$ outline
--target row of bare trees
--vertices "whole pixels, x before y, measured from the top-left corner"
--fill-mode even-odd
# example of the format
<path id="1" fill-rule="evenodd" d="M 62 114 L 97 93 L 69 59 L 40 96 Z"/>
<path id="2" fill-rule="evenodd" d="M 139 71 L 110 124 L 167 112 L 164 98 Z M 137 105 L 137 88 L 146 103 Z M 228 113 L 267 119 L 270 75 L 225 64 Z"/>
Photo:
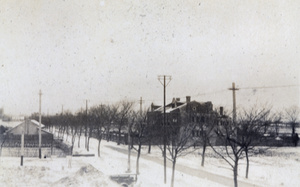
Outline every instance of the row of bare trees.
<path id="1" fill-rule="evenodd" d="M 85 148 L 89 151 L 90 142 L 90 138 L 93 137 L 98 140 L 98 156 L 100 156 L 100 143 L 104 136 L 110 142 L 110 137 L 109 135 L 111 131 L 117 132 L 118 136 L 118 146 L 121 141 L 121 133 L 123 130 L 128 128 L 128 124 L 133 116 L 133 102 L 127 101 L 122 101 L 114 105 L 96 105 L 85 111 L 81 110 L 74 114 L 68 111 L 63 113 L 51 116 L 43 116 L 43 123 L 48 128 L 56 132 L 59 138 L 65 137 L 67 140 L 70 135 L 71 137 L 71 145 L 72 151 L 74 146 L 76 137 L 78 140 L 78 147 L 80 147 L 80 139 L 84 134 L 85 140 Z M 32 118 L 36 118 L 37 116 L 33 114 Z"/>
<path id="2" fill-rule="evenodd" d="M 246 159 L 246 165 L 245 178 L 248 178 L 250 165 L 250 157 L 255 154 L 259 154 L 256 149 L 259 145 L 259 149 L 269 149 L 265 146 L 266 142 L 270 140 L 269 134 L 270 128 L 282 124 L 291 128 L 290 134 L 299 137 L 295 129 L 299 123 L 299 108 L 293 107 L 286 109 L 283 113 L 272 113 L 271 108 L 265 108 L 254 107 L 247 110 L 242 110 L 237 116 L 237 120 L 234 121 L 227 115 L 220 114 L 216 111 L 212 111 L 206 114 L 196 113 L 186 113 L 181 116 L 183 125 L 179 126 L 177 122 L 168 125 L 167 132 L 167 149 L 169 153 L 167 157 L 173 164 L 172 170 L 171 187 L 175 186 L 174 185 L 175 170 L 177 159 L 180 157 L 188 154 L 200 148 L 202 149 L 201 159 L 201 166 L 204 167 L 205 158 L 205 154 L 207 146 L 211 147 L 213 151 L 231 167 L 233 172 L 233 176 L 234 186 L 238 187 L 238 179 L 237 181 L 239 161 L 242 159 Z M 275 128 L 277 137 L 278 135 L 278 129 Z M 289 138 L 288 141 L 294 140 L 293 138 Z M 273 142 L 276 142 L 273 136 Z M 201 146 L 195 147 L 196 144 Z"/>
<path id="3" fill-rule="evenodd" d="M 237 187 L 238 165 L 240 160 L 245 158 L 247 163 L 246 172 L 246 178 L 248 178 L 249 168 L 249 157 L 254 154 L 255 147 L 261 145 L 271 124 L 281 124 L 284 122 L 291 127 L 291 134 L 297 134 L 295 129 L 299 121 L 299 109 L 295 107 L 285 110 L 284 115 L 281 113 L 272 114 L 270 108 L 263 108 L 253 107 L 252 109 L 242 111 L 237 115 L 237 119 L 234 123 L 228 115 L 220 115 L 217 111 L 213 111 L 204 115 L 199 113 L 182 113 L 179 118 L 167 125 L 166 135 L 168 158 L 172 163 L 172 171 L 171 186 L 174 186 L 175 171 L 177 159 L 200 148 L 202 149 L 201 159 L 201 166 L 204 166 L 206 149 L 209 145 L 216 154 L 226 161 L 232 169 L 234 182 Z M 157 115 L 156 120 L 149 123 L 147 110 L 142 111 L 134 111 L 133 106 L 133 102 L 126 101 L 122 101 L 114 105 L 100 105 L 94 106 L 86 111 L 80 111 L 74 114 L 67 112 L 63 114 L 43 117 L 43 123 L 51 129 L 56 128 L 59 137 L 71 136 L 72 149 L 74 146 L 76 137 L 78 137 L 78 148 L 80 145 L 80 138 L 84 133 L 85 137 L 85 148 L 89 151 L 89 141 L 91 137 L 98 139 L 98 156 L 100 156 L 100 145 L 103 138 L 110 142 L 109 132 L 114 131 L 118 134 L 117 143 L 121 143 L 121 133 L 130 131 L 131 136 L 135 138 L 135 143 L 131 148 L 137 151 L 136 170 L 136 174 L 140 173 L 139 166 L 139 162 L 142 146 L 148 144 L 148 154 L 151 150 L 151 140 L 158 139 L 163 135 L 153 128 L 158 126 L 154 123 L 161 123 L 162 119 L 162 115 Z M 196 118 L 199 120 L 191 120 Z M 176 122 L 181 121 L 181 123 Z"/>
<path id="4" fill-rule="evenodd" d="M 78 147 L 80 147 L 80 137 L 84 135 L 85 137 L 85 147 L 88 152 L 89 150 L 89 142 L 92 137 L 98 140 L 98 155 L 100 158 L 100 145 L 103 138 L 110 142 L 110 132 L 114 131 L 117 135 L 117 145 L 121 144 L 122 140 L 121 141 L 122 134 L 127 133 L 129 129 L 131 136 L 135 139 L 135 144 L 132 144 L 131 148 L 137 151 L 136 169 L 136 173 L 139 174 L 139 157 L 140 159 L 142 145 L 147 144 L 149 138 L 145 136 L 145 132 L 149 134 L 149 127 L 147 124 L 147 114 L 148 110 L 140 111 L 135 111 L 133 108 L 133 102 L 127 101 L 124 100 L 114 105 L 97 105 L 92 107 L 87 111 L 80 111 L 74 114 L 68 111 L 54 116 L 43 116 L 43 122 L 47 128 L 53 131 L 56 131 L 58 138 L 66 138 L 66 140 L 71 136 L 71 151 L 72 153 L 76 137 L 78 141 Z M 37 118 L 33 114 L 32 118 Z"/>
<path id="5" fill-rule="evenodd" d="M 291 128 L 291 137 L 298 136 L 295 132 L 295 128 L 299 122 L 299 108 L 295 107 L 292 107 L 284 111 L 284 115 L 281 113 L 272 113 L 271 108 L 262 107 L 264 108 L 253 107 L 253 108 L 246 110 L 242 110 L 237 116 L 237 120 L 235 121 L 230 120 L 227 116 L 219 116 L 217 122 L 213 122 L 215 125 L 213 132 L 209 127 L 202 136 L 202 142 L 203 138 L 216 136 L 221 145 L 213 144 L 208 140 L 210 146 L 222 159 L 226 161 L 232 169 L 233 173 L 234 186 L 238 187 L 238 180 L 237 182 L 239 160 L 246 158 L 246 165 L 245 178 L 248 178 L 250 165 L 249 158 L 251 155 L 258 154 L 256 147 L 260 146 L 259 149 L 269 149 L 265 145 L 268 140 L 270 140 L 269 136 L 270 128 L 279 124 L 284 124 Z M 278 128 L 277 128 L 275 137 L 273 137 L 273 142 L 277 141 L 275 139 L 278 134 Z M 294 139 L 290 138 L 289 141 L 294 141 Z M 204 158 L 205 154 L 202 154 L 202 158 Z"/>

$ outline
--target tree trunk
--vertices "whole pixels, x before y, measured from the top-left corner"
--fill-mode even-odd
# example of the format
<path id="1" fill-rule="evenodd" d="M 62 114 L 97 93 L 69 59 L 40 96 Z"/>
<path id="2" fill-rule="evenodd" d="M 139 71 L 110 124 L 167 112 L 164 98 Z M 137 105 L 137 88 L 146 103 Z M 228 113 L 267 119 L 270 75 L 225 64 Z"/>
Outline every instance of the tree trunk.
<path id="1" fill-rule="evenodd" d="M 63 139 L 63 134 L 64 130 L 63 126 L 60 131 L 60 138 Z"/>
<path id="2" fill-rule="evenodd" d="M 201 166 L 204 167 L 205 156 L 206 146 L 206 142 L 204 142 L 203 146 L 202 155 L 202 159 Z"/>
<path id="3" fill-rule="evenodd" d="M 68 141 L 69 132 L 69 128 L 67 126 L 66 132 L 67 134 L 66 141 Z"/>
<path id="4" fill-rule="evenodd" d="M 237 179 L 238 173 L 238 159 L 236 159 L 234 165 L 233 171 L 234 179 L 234 186 L 237 187 L 238 187 L 238 183 Z"/>
<path id="5" fill-rule="evenodd" d="M 65 128 L 62 128 L 61 133 L 61 139 L 64 139 L 64 136 Z"/>
<path id="6" fill-rule="evenodd" d="M 148 155 L 149 154 L 151 153 L 151 140 L 149 140 Z"/>
<path id="7" fill-rule="evenodd" d="M 62 136 L 63 132 L 63 128 L 62 126 L 59 130 L 59 138 L 62 138 L 63 140 L 63 134 Z"/>
<path id="8" fill-rule="evenodd" d="M 139 144 L 138 149 L 138 151 L 136 163 L 136 174 L 140 174 L 139 169 L 139 161 L 141 150 L 141 144 Z"/>
<path id="9" fill-rule="evenodd" d="M 131 150 L 133 148 L 134 136 L 132 136 L 130 137 L 131 143 L 130 141 L 131 145 Z"/>
<path id="10" fill-rule="evenodd" d="M 72 144 L 71 149 L 71 156 L 73 153 L 73 149 L 75 141 L 75 135 L 72 135 L 72 141 L 71 139 Z"/>
<path id="11" fill-rule="evenodd" d="M 246 168 L 246 177 L 248 180 L 249 166 L 249 160 L 248 151 L 249 150 L 245 149 L 246 159 L 247 163 Z"/>
<path id="12" fill-rule="evenodd" d="M 118 138 L 117 145 L 120 145 L 121 133 L 121 128 L 119 128 L 118 131 Z M 128 144 L 130 143 L 129 141 Z"/>
<path id="13" fill-rule="evenodd" d="M 90 140 L 90 136 L 88 136 L 87 146 L 87 150 L 89 153 L 89 146 Z"/>
<path id="14" fill-rule="evenodd" d="M 173 161 L 172 170 L 171 184 L 171 187 L 174 187 L 175 171 L 176 160 L 176 156 L 175 156 Z"/>
<path id="15" fill-rule="evenodd" d="M 78 148 L 80 148 L 80 142 L 81 132 L 78 137 Z"/>
<path id="16" fill-rule="evenodd" d="M 292 135 L 295 134 L 295 129 L 296 123 L 292 123 Z"/>
<path id="17" fill-rule="evenodd" d="M 100 148 L 101 138 L 98 138 L 98 157 L 100 157 Z"/>
<path id="18" fill-rule="evenodd" d="M 87 134 L 85 134 L 85 147 L 87 150 Z"/>
<path id="19" fill-rule="evenodd" d="M 107 132 L 106 137 L 108 143 L 110 140 L 109 128 L 107 128 Z"/>

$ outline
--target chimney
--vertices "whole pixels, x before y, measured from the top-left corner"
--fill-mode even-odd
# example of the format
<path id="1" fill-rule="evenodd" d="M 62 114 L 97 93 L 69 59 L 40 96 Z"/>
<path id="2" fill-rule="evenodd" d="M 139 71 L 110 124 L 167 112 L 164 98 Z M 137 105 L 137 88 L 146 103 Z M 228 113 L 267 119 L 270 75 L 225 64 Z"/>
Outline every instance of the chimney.
<path id="1" fill-rule="evenodd" d="M 189 103 L 191 100 L 191 96 L 186 96 L 186 103 Z"/>
<path id="2" fill-rule="evenodd" d="M 223 114 L 223 107 L 221 105 L 220 110 L 220 115 L 222 118 Z"/>

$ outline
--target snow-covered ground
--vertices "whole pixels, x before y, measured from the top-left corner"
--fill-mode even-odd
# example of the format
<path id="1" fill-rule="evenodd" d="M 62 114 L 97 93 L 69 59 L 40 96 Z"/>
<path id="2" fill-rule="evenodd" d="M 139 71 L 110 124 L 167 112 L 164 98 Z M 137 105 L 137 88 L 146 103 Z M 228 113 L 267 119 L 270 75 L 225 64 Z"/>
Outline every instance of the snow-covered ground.
<path id="1" fill-rule="evenodd" d="M 97 141 L 93 139 L 91 139 L 89 152 L 84 149 L 84 138 L 81 138 L 81 148 L 77 148 L 77 140 L 75 143 L 74 153 L 93 153 L 96 155 L 95 157 L 75 157 L 59 158 L 55 157 L 43 159 L 33 158 L 24 158 L 24 166 L 20 167 L 20 158 L 6 157 L 0 158 L 0 186 L 119 186 L 108 178 L 110 175 L 125 174 L 127 167 L 127 146 L 123 145 L 117 146 L 115 142 L 106 142 L 104 139 L 101 143 L 101 157 L 97 157 Z M 239 170 L 239 181 L 243 181 L 261 186 L 299 186 L 300 182 L 300 152 L 299 148 L 276 148 L 268 150 L 266 154 L 250 158 L 250 168 L 249 179 L 244 179 L 245 171 L 245 161 L 241 159 Z M 201 162 L 200 150 L 179 159 L 175 179 L 175 186 L 224 186 L 221 181 L 213 181 L 209 180 L 204 176 L 199 176 L 197 171 L 206 171 L 210 173 L 221 175 L 226 177 L 232 180 L 232 172 L 227 164 L 219 158 L 215 157 L 212 151 L 208 149 L 204 168 L 200 166 Z M 171 167 L 167 168 L 167 185 L 163 184 L 163 170 L 161 153 L 158 147 L 152 147 L 152 153 L 147 155 L 147 147 L 143 148 L 140 163 L 140 175 L 135 186 L 170 186 L 171 172 Z M 135 171 L 135 165 L 136 158 L 133 150 L 131 158 L 131 169 L 133 174 Z M 68 165 L 71 161 L 71 167 Z"/>
<path id="2" fill-rule="evenodd" d="M 238 180 L 243 181 L 262 186 L 300 186 L 300 148 L 288 147 L 284 147 L 280 148 L 272 148 L 268 150 L 262 155 L 250 156 L 250 166 L 248 179 L 245 178 L 246 170 L 246 159 L 239 160 L 239 175 Z M 201 168 L 201 162 L 200 151 L 193 154 L 188 155 L 183 158 L 178 160 L 178 164 L 183 164 L 191 168 L 200 168 L 203 170 L 232 178 L 233 173 L 230 167 L 226 162 L 215 155 L 212 150 L 208 148 L 207 153 L 205 160 L 205 164 L 204 168 Z"/>

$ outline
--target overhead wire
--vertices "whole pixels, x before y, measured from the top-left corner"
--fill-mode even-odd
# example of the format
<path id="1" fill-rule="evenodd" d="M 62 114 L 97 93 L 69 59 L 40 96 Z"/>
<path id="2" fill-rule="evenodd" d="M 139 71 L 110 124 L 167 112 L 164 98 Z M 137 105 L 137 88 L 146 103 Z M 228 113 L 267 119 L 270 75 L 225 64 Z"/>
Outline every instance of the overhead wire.
<path id="1" fill-rule="evenodd" d="M 269 86 L 253 87 L 240 87 L 237 89 L 242 90 L 250 90 L 263 89 L 267 89 L 284 88 L 295 87 L 299 87 L 300 85 L 281 85 L 279 86 Z M 189 95 L 192 97 L 196 97 L 209 95 L 213 95 L 225 92 L 229 91 L 227 90 L 229 89 L 225 89 L 221 90 L 209 92 L 198 93 L 193 95 Z M 184 97 L 176 97 L 179 98 L 184 98 L 187 96 L 182 96 Z M 157 100 L 151 100 L 152 101 L 159 101 Z M 150 100 L 146 100 L 146 101 L 150 101 Z"/>
<path id="2" fill-rule="evenodd" d="M 300 85 L 281 85 L 279 86 L 269 86 L 255 87 L 243 87 L 238 89 L 264 89 L 279 88 L 294 87 L 299 87 Z"/>

